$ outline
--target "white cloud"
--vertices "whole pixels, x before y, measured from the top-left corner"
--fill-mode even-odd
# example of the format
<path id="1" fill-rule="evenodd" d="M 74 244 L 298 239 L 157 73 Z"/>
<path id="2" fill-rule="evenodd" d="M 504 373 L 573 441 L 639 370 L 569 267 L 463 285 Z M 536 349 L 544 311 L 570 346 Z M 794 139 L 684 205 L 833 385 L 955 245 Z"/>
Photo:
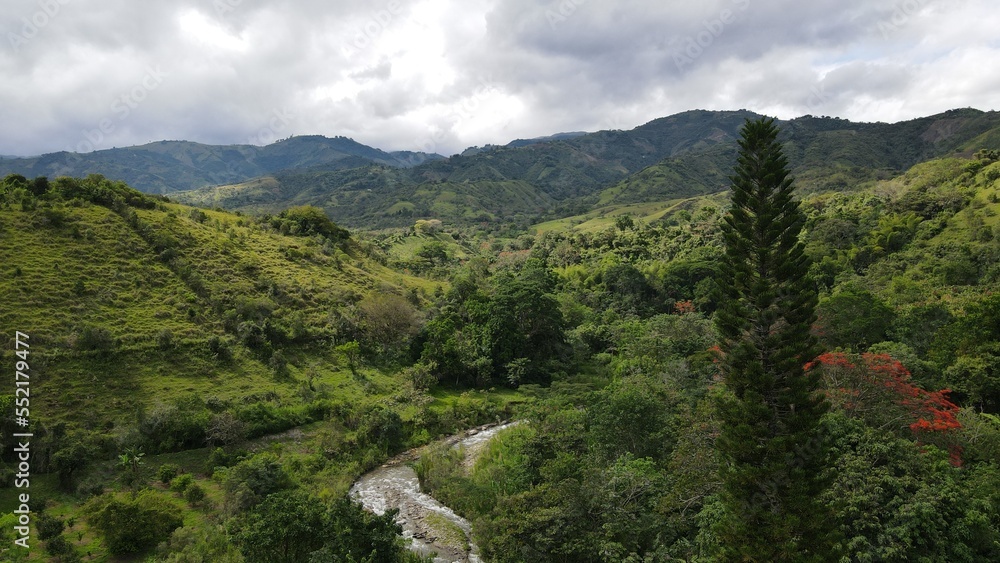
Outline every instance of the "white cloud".
<path id="1" fill-rule="evenodd" d="M 987 0 L 819 0 L 815 2 L 722 0 L 699 3 L 655 0 L 465 0 L 404 0 L 335 2 L 148 0 L 62 0 L 56 13 L 47 14 L 35 0 L 13 0 L 0 17 L 5 44 L 0 46 L 0 119 L 6 125 L 0 153 L 30 154 L 72 148 L 82 150 L 181 138 L 211 143 L 242 143 L 295 134 L 345 135 L 387 150 L 428 148 L 448 155 L 469 146 L 566 131 L 633 127 L 654 118 L 689 109 L 749 109 L 788 118 L 808 113 L 862 120 L 897 121 L 959 107 L 1000 109 L 1000 77 L 990 66 L 1000 58 L 1000 15 Z"/>

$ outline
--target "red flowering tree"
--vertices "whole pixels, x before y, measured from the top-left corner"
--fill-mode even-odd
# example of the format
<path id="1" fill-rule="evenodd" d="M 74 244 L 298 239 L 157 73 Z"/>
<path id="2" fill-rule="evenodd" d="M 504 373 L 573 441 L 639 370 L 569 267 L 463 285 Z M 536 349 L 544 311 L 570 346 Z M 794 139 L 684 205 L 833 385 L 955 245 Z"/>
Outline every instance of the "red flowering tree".
<path id="1" fill-rule="evenodd" d="M 805 366 L 807 370 L 820 369 L 829 402 L 853 417 L 859 418 L 872 427 L 904 432 L 908 431 L 922 443 L 930 443 L 949 450 L 954 465 L 961 465 L 961 448 L 957 443 L 955 431 L 962 427 L 957 418 L 959 407 L 948 399 L 949 390 L 929 391 L 912 384 L 910 372 L 897 360 L 887 354 L 871 354 L 851 355 L 836 352 L 823 354 Z"/>
<path id="2" fill-rule="evenodd" d="M 695 306 L 691 300 L 684 300 L 682 301 L 678 301 L 674 303 L 674 312 L 680 315 L 694 313 L 695 311 Z"/>

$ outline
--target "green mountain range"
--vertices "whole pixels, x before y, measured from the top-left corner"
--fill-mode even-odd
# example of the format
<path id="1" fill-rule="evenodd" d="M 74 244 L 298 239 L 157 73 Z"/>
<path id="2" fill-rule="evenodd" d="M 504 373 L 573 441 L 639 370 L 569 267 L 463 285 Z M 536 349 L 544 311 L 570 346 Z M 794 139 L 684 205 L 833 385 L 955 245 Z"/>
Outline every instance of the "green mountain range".
<path id="1" fill-rule="evenodd" d="M 241 181 L 289 169 L 312 169 L 337 170 L 362 166 L 373 163 L 402 167 L 441 158 L 437 155 L 403 151 L 388 153 L 356 142 L 346 137 L 297 136 L 262 147 L 247 145 L 208 145 L 185 141 L 161 141 L 133 147 L 108 149 L 85 153 L 58 152 L 29 158 L 0 158 L 0 175 L 15 173 L 29 177 L 46 176 L 52 178 L 63 176 L 82 177 L 91 174 L 99 174 L 112 179 L 121 180 L 142 191 L 149 193 L 167 193 Z"/>
<path id="2" fill-rule="evenodd" d="M 332 219 L 347 226 L 370 228 L 404 226 L 421 217 L 463 223 L 513 221 L 522 224 L 582 214 L 597 208 L 655 202 L 724 191 L 736 148 L 736 134 L 745 119 L 758 117 L 750 111 L 693 111 L 654 120 L 628 131 L 575 132 L 469 149 L 449 158 L 412 152 L 384 152 L 343 137 L 299 136 L 262 147 L 246 145 L 214 146 L 182 141 L 167 141 L 82 154 L 62 152 L 35 157 L 0 160 L 0 174 L 17 173 L 29 177 L 85 176 L 94 173 L 121 180 L 146 193 L 168 193 L 183 203 L 251 212 L 274 213 L 293 205 L 313 205 L 324 209 Z M 804 191 L 844 190 L 901 173 L 917 162 L 949 154 L 968 154 L 1000 136 L 1000 113 L 963 109 L 897 123 L 856 123 L 837 118 L 806 116 L 780 123 L 792 170 Z"/>
<path id="3" fill-rule="evenodd" d="M 629 131 L 605 131 L 534 142 L 517 141 L 505 146 L 491 146 L 402 170 L 374 164 L 355 170 L 290 170 L 235 185 L 205 188 L 175 195 L 180 202 L 255 212 L 274 212 L 290 205 L 310 204 L 323 208 L 334 220 L 353 227 L 403 226 L 421 217 L 462 223 L 501 220 L 523 222 L 581 214 L 598 207 L 654 202 L 724 191 L 736 151 L 736 134 L 745 119 L 756 117 L 752 112 L 691 111 L 653 121 Z M 949 154 L 968 154 L 1000 135 L 1000 113 L 966 109 L 899 123 L 855 123 L 841 119 L 804 116 L 781 124 L 791 166 L 805 191 L 843 190 L 898 174 L 921 160 Z"/>

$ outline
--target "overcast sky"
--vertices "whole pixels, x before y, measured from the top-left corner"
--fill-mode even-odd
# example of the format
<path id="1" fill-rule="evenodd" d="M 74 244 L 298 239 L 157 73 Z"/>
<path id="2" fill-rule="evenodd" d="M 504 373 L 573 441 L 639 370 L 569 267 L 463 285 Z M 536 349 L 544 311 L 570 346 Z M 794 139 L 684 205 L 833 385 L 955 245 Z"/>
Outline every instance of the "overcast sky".
<path id="1" fill-rule="evenodd" d="M 342 135 L 385 150 L 422 150 L 449 155 L 471 146 L 568 131 L 633 128 L 652 119 L 691 109 L 748 109 L 786 119 L 807 114 L 892 122 L 961 107 L 1000 110 L 1000 17 L 995 0 L 702 0 L 395 0 L 391 1 L 143 0 L 0 0 L 0 127 L 0 154 L 30 155 L 61 150 L 86 151 L 174 138 L 209 143 L 265 144 L 296 134 Z"/>

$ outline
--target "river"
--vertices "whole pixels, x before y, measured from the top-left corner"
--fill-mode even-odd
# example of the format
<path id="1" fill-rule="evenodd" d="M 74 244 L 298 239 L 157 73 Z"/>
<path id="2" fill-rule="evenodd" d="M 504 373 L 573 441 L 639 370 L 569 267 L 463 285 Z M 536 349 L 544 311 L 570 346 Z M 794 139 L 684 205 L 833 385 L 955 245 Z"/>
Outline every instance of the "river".
<path id="1" fill-rule="evenodd" d="M 380 515 L 393 508 L 400 510 L 395 519 L 402 526 L 404 537 L 411 541 L 411 550 L 424 555 L 436 553 L 435 563 L 481 563 L 477 547 L 471 540 L 471 526 L 469 522 L 429 495 L 421 491 L 416 473 L 408 464 L 419 457 L 424 448 L 418 448 L 399 455 L 380 467 L 365 474 L 352 485 L 349 495 L 368 509 Z M 518 422 L 479 427 L 444 439 L 438 442 L 451 443 L 455 447 L 465 448 L 466 461 L 469 466 L 484 444 L 497 433 Z"/>

